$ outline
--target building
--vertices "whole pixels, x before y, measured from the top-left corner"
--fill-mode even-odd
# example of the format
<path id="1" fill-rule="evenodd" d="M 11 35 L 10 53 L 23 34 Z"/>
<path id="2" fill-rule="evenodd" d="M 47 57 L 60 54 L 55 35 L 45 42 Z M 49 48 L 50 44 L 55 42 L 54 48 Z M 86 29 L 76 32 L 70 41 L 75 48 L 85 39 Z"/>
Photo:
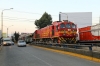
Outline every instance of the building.
<path id="1" fill-rule="evenodd" d="M 92 12 L 71 12 L 69 13 L 59 12 L 59 21 L 67 20 L 68 18 L 69 21 L 73 21 L 76 25 L 77 23 L 77 26 L 78 28 L 92 25 Z"/>

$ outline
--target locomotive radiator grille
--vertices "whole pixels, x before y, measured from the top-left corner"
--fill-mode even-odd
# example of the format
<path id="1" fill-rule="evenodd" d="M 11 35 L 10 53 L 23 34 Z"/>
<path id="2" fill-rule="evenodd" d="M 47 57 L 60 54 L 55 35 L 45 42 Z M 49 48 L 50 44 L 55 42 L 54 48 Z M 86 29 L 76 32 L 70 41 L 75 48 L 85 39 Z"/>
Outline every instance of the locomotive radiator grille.
<path id="1" fill-rule="evenodd" d="M 60 42 L 65 43 L 76 43 L 76 39 L 74 38 L 67 38 L 59 37 Z"/>

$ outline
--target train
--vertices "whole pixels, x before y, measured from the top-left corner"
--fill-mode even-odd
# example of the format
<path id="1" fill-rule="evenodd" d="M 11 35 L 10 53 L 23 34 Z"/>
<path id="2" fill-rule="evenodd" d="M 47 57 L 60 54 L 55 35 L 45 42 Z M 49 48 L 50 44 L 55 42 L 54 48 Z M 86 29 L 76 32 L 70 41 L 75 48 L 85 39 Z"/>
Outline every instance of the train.
<path id="1" fill-rule="evenodd" d="M 32 39 L 33 33 L 21 33 L 20 38 L 19 36 L 19 40 L 24 40 L 27 44 L 32 42 Z"/>
<path id="2" fill-rule="evenodd" d="M 79 35 L 79 42 L 82 43 L 100 43 L 100 24 L 95 24 L 97 25 L 88 26 L 80 28 L 79 29 L 79 33 L 78 31 Z"/>
<path id="3" fill-rule="evenodd" d="M 47 25 L 46 27 L 39 29 L 35 30 L 31 35 L 32 36 L 28 35 L 27 34 L 26 39 L 25 38 L 25 36 L 24 36 L 20 38 L 26 40 L 29 40 L 25 42 L 27 43 L 36 42 L 54 43 L 65 44 L 72 44 L 87 43 L 100 43 L 100 24 L 93 25 L 91 26 L 87 26 L 79 28 L 78 29 L 77 24 L 74 23 L 74 22 L 66 20 L 62 20 L 64 21 L 56 21 L 52 22 L 52 23 L 51 25 Z"/>
<path id="4" fill-rule="evenodd" d="M 76 36 L 77 37 L 78 36 L 77 33 L 77 24 L 74 23 L 74 22 L 66 20 L 62 20 L 64 21 L 54 21 L 52 24 L 40 29 L 36 30 L 35 31 L 33 37 L 33 41 L 37 42 L 41 42 L 54 43 L 63 43 L 72 44 L 70 43 L 76 44 L 77 42 Z"/>
<path id="5" fill-rule="evenodd" d="M 43 28 L 39 29 L 35 31 L 33 37 L 33 41 L 38 42 L 46 42 L 50 43 L 48 42 L 57 43 L 63 43 L 69 44 L 73 43 L 71 44 L 86 43 L 100 43 L 100 24 L 93 25 L 91 26 L 87 26 L 79 28 L 76 26 L 78 25 L 72 22 L 67 20 L 62 20 L 64 21 L 56 21 L 52 23 L 52 25 L 47 26 Z"/>

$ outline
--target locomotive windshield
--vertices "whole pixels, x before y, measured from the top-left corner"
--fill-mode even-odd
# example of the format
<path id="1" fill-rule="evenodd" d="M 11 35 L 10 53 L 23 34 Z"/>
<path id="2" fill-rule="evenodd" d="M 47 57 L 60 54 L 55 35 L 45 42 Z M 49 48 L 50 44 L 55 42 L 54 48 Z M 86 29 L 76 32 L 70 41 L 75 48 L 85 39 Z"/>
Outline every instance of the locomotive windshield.
<path id="1" fill-rule="evenodd" d="M 70 24 L 66 24 L 66 26 L 67 28 L 71 28 Z"/>
<path id="2" fill-rule="evenodd" d="M 65 24 L 61 24 L 60 27 L 61 28 L 65 28 Z"/>
<path id="3" fill-rule="evenodd" d="M 73 24 L 72 23 L 72 28 L 76 28 L 77 27 Z"/>

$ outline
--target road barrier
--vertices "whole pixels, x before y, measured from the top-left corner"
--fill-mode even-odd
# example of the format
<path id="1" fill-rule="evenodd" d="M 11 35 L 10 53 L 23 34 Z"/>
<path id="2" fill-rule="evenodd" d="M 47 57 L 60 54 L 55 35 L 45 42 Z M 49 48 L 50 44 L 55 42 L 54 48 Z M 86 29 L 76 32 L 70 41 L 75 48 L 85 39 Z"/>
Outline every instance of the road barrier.
<path id="1" fill-rule="evenodd" d="M 95 58 L 96 58 L 100 59 L 100 52 L 90 51 L 82 49 L 71 48 L 65 47 L 54 46 L 47 44 L 49 45 L 45 45 L 44 43 L 44 45 L 40 43 L 41 44 L 30 44 L 33 45 L 43 47 L 54 49 L 59 50 L 70 52 L 79 54 L 92 57 Z M 91 47 L 89 46 L 91 45 L 87 45 L 87 47 Z M 86 46 L 86 45 L 85 44 L 85 46 Z M 91 49 L 92 48 L 90 48 L 90 49 Z"/>

